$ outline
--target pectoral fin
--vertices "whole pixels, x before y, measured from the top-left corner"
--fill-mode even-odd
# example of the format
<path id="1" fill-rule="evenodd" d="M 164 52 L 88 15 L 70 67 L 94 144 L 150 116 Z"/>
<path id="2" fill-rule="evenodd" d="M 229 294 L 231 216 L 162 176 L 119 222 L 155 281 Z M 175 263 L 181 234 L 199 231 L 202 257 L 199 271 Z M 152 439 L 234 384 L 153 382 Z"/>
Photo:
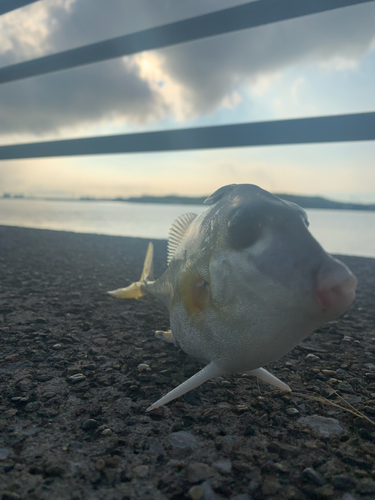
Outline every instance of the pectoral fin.
<path id="1" fill-rule="evenodd" d="M 172 344 L 176 345 L 176 341 L 171 330 L 166 330 L 168 331 L 155 331 L 155 337 L 164 341 L 168 343 L 172 343 Z"/>
<path id="2" fill-rule="evenodd" d="M 273 375 L 269 372 L 263 368 L 260 368 L 247 372 L 248 373 L 255 376 L 261 380 L 282 390 L 291 392 L 291 388 L 286 384 Z"/>
<path id="3" fill-rule="evenodd" d="M 151 411 L 179 397 L 201 385 L 208 380 L 214 377 L 224 375 L 225 371 L 216 365 L 215 363 L 211 362 L 211 363 L 184 382 L 164 396 L 145 410 L 147 412 Z"/>

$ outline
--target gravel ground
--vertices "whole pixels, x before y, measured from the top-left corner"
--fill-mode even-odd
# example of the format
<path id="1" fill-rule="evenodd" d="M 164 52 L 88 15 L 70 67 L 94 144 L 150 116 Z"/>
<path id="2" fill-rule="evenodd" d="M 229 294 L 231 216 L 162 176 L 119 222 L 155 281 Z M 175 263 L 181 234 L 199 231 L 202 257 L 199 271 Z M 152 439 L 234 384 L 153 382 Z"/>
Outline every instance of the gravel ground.
<path id="1" fill-rule="evenodd" d="M 3 499 L 87 500 L 180 499 L 204 500 L 311 499 L 369 500 L 375 497 L 375 403 L 375 259 L 341 256 L 359 278 L 358 299 L 345 315 L 321 328 L 289 354 L 266 367 L 293 388 L 292 394 L 281 393 L 251 377 L 231 376 L 211 381 L 176 401 L 149 414 L 144 411 L 154 401 L 202 367 L 176 348 L 155 338 L 154 330 L 168 328 L 168 316 L 162 305 L 149 296 L 136 301 L 119 301 L 107 295 L 105 291 L 129 284 L 139 278 L 148 241 L 140 239 L 79 234 L 0 226 L 0 491 Z M 155 270 L 158 277 L 166 267 L 166 241 L 155 241 Z M 350 402 L 352 412 L 332 406 L 329 402 L 344 406 Z M 311 396 L 327 398 L 318 402 Z"/>

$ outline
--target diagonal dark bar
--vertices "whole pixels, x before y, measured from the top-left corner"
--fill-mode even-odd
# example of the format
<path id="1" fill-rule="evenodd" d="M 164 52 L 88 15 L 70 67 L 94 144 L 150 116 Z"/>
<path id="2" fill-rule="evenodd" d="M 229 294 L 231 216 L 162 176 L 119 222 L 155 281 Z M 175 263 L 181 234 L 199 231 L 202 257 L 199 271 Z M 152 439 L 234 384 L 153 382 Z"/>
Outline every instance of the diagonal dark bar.
<path id="1" fill-rule="evenodd" d="M 375 0 L 282 0 L 260 0 L 200 16 L 149 29 L 47 56 L 5 67 L 0 69 L 0 84 L 67 69 L 133 54 L 144 51 L 158 49 L 182 43 L 205 38 L 303 16 L 348 6 L 371 2 Z"/>
<path id="2" fill-rule="evenodd" d="M 34 3 L 40 0 L 0 0 L 0 15 L 2 15 L 6 13 L 17 9 L 25 6 L 29 4 Z"/>
<path id="3" fill-rule="evenodd" d="M 45 157 L 129 153 L 136 153 L 238 147 L 280 145 L 375 140 L 375 112 L 365 113 L 261 122 L 150 132 L 44 142 L 4 146 L 0 147 L 0 160 Z"/>

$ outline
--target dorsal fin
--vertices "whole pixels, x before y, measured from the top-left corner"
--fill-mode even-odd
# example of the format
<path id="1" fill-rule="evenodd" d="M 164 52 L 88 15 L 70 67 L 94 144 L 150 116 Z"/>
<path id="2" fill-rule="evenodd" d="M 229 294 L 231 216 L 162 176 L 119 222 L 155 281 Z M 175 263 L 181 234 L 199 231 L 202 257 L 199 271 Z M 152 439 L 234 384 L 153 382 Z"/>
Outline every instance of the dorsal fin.
<path id="1" fill-rule="evenodd" d="M 187 213 L 178 217 L 173 223 L 169 232 L 167 258 L 168 266 L 176 250 L 180 244 L 188 228 L 192 222 L 197 216 L 197 214 L 191 213 Z"/>

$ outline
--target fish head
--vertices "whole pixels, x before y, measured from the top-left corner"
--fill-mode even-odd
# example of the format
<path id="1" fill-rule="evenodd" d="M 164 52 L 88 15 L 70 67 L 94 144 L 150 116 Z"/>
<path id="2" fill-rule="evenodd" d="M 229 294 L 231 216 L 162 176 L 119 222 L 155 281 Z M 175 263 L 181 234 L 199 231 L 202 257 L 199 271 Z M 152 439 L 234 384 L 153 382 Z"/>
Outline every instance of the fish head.
<path id="1" fill-rule="evenodd" d="M 234 321 L 245 331 L 250 331 L 254 343 L 254 328 L 258 328 L 259 333 L 270 348 L 270 359 L 274 359 L 287 352 L 316 328 L 344 313 L 354 300 L 358 280 L 346 265 L 326 252 L 309 231 L 307 216 L 304 210 L 296 204 L 285 201 L 254 185 L 244 184 L 225 186 L 208 198 L 207 203 L 211 205 L 209 219 L 216 238 L 211 257 L 209 268 L 212 303 L 216 304 L 218 313 L 227 317 L 231 314 Z"/>

